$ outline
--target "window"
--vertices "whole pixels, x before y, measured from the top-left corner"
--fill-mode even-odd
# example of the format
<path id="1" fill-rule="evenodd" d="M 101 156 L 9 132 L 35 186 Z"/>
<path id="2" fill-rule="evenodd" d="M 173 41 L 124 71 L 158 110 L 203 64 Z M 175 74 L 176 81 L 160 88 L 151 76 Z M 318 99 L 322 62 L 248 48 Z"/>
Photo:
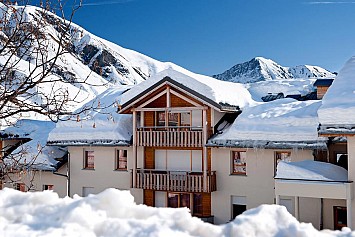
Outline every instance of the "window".
<path id="1" fill-rule="evenodd" d="M 341 230 L 342 228 L 347 226 L 347 211 L 346 207 L 336 206 L 333 207 L 334 223 L 334 230 Z"/>
<path id="2" fill-rule="evenodd" d="M 169 112 L 168 115 L 168 125 L 171 126 L 179 126 L 179 113 L 175 113 Z"/>
<path id="3" fill-rule="evenodd" d="M 275 153 L 274 169 L 274 173 L 276 176 L 277 166 L 280 161 L 291 162 L 291 152 L 282 152 L 278 151 L 276 152 Z"/>
<path id="4" fill-rule="evenodd" d="M 18 190 L 22 192 L 26 192 L 26 185 L 23 183 L 16 183 L 16 190 Z"/>
<path id="5" fill-rule="evenodd" d="M 191 126 L 191 112 L 182 112 L 178 113 L 172 112 L 168 112 L 168 126 L 175 127 L 184 126 L 182 127 L 187 127 Z M 161 111 L 160 111 L 156 113 L 156 126 L 165 126 L 166 120 L 165 116 L 165 112 Z"/>
<path id="6" fill-rule="evenodd" d="M 246 152 L 244 151 L 232 151 L 231 167 L 232 167 L 231 173 L 234 174 L 242 175 L 246 175 Z"/>
<path id="7" fill-rule="evenodd" d="M 94 187 L 82 187 L 82 196 L 85 197 L 89 196 L 90 194 L 94 194 Z"/>
<path id="8" fill-rule="evenodd" d="M 94 169 L 94 151 L 84 151 L 84 168 L 87 169 Z"/>
<path id="9" fill-rule="evenodd" d="M 157 112 L 157 126 L 165 126 L 165 112 Z"/>
<path id="10" fill-rule="evenodd" d="M 190 208 L 190 194 L 188 193 L 168 193 L 168 207 L 176 208 L 181 207 L 185 207 Z"/>
<path id="11" fill-rule="evenodd" d="M 117 150 L 116 155 L 116 170 L 127 170 L 127 150 Z"/>
<path id="12" fill-rule="evenodd" d="M 180 126 L 190 126 L 191 124 L 191 113 L 189 112 L 183 112 L 179 115 L 181 115 L 180 124 Z"/>
<path id="13" fill-rule="evenodd" d="M 232 220 L 236 218 L 235 217 L 241 214 L 245 211 L 246 211 L 247 207 L 246 202 L 246 197 L 244 196 L 231 196 L 232 208 L 232 216 Z"/>
<path id="14" fill-rule="evenodd" d="M 55 185 L 49 185 L 45 184 L 44 186 L 43 184 L 43 190 L 53 190 L 53 186 Z"/>

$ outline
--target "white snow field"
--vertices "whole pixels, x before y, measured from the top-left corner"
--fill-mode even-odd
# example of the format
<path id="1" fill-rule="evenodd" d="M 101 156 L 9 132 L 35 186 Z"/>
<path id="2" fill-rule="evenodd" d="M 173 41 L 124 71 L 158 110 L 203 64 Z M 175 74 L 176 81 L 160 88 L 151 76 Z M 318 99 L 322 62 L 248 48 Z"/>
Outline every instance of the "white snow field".
<path id="1" fill-rule="evenodd" d="M 4 237 L 41 236 L 83 236 L 87 237 L 96 236 L 122 236 L 126 237 L 135 236 L 142 236 L 146 237 L 155 236 L 168 237 L 181 236 L 199 236 L 203 237 L 224 236 L 258 236 L 262 237 L 275 236 L 281 237 L 286 236 L 292 237 L 323 236 L 355 236 L 348 228 L 344 228 L 340 231 L 332 231 L 328 230 L 318 231 L 311 224 L 299 223 L 283 206 L 271 205 L 263 205 L 245 212 L 230 223 L 218 226 L 206 223 L 195 217 L 191 217 L 188 208 L 157 208 L 135 204 L 133 196 L 127 191 L 122 191 L 115 189 L 108 189 L 99 194 L 86 197 L 73 196 L 75 198 L 59 198 L 57 194 L 51 191 L 25 193 L 11 189 L 0 190 L 0 236 Z"/>

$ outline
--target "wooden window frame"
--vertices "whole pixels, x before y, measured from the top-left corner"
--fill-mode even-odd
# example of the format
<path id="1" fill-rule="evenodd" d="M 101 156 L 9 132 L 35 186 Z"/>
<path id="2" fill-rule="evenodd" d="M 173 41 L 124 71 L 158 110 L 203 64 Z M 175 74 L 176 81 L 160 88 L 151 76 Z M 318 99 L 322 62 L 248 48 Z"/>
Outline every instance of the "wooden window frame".
<path id="1" fill-rule="evenodd" d="M 246 151 L 242 150 L 238 150 L 240 151 L 231 151 L 230 165 L 231 167 L 230 174 L 233 175 L 242 175 L 246 176 L 247 174 L 247 164 Z M 242 157 L 240 153 L 245 153 L 245 157 Z"/>
<path id="2" fill-rule="evenodd" d="M 346 212 L 347 207 L 341 206 L 333 206 L 333 216 L 334 226 L 334 230 L 340 230 L 343 228 L 341 227 L 346 227 L 347 225 L 347 223 L 339 223 L 338 216 L 338 210 L 344 211 Z M 347 219 L 346 222 L 348 222 Z"/>
<path id="3" fill-rule="evenodd" d="M 84 159 L 83 166 L 84 164 L 84 169 L 93 170 L 95 169 L 95 155 L 94 150 L 84 150 Z M 89 161 L 89 160 L 91 156 L 92 162 Z"/>
<path id="4" fill-rule="evenodd" d="M 126 149 L 117 149 L 116 151 L 116 155 L 115 170 L 126 171 L 127 171 L 128 167 L 128 150 Z M 125 164 L 126 165 L 122 167 L 121 164 Z M 120 154 L 122 151 L 122 155 Z"/>

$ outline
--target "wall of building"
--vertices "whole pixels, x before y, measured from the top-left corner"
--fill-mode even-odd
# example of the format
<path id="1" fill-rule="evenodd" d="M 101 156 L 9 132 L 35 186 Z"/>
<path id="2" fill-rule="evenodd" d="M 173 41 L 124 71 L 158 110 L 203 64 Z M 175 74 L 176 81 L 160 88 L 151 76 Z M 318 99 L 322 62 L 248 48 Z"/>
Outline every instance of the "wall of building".
<path id="1" fill-rule="evenodd" d="M 98 193 L 108 188 L 116 188 L 122 190 L 130 190 L 132 194 L 134 196 L 137 203 L 142 203 L 142 191 L 130 189 L 131 175 L 129 170 L 133 169 L 132 151 L 132 147 L 106 147 L 95 146 L 91 147 L 69 147 L 70 159 L 70 196 L 77 194 L 82 196 L 84 189 L 87 189 L 89 193 Z M 127 170 L 122 171 L 120 170 L 115 170 L 115 164 L 116 150 L 118 149 L 127 149 L 128 153 L 127 156 Z M 94 151 L 95 161 L 95 168 L 91 170 L 89 169 L 84 169 L 84 149 L 92 150 Z"/>
<path id="2" fill-rule="evenodd" d="M 247 209 L 254 208 L 262 204 L 275 204 L 274 181 L 274 170 L 275 150 L 267 149 L 246 149 L 247 153 L 247 175 L 231 175 L 231 149 L 227 148 L 212 148 L 212 170 L 215 170 L 217 175 L 217 191 L 212 193 L 212 212 L 216 224 L 220 224 L 228 222 L 231 218 L 232 214 L 232 196 L 246 200 Z M 311 150 L 276 150 L 279 151 L 291 151 L 291 161 L 299 161 L 307 159 L 313 159 L 312 152 Z M 301 208 L 300 213 L 308 213 Z M 286 199 L 291 199 L 287 197 L 282 197 Z"/>
<path id="3" fill-rule="evenodd" d="M 27 172 L 19 172 L 8 175 L 5 179 L 4 187 L 12 188 L 16 188 L 16 183 L 24 183 L 26 187 L 27 192 L 30 186 L 32 191 L 44 191 L 44 185 L 53 185 L 53 191 L 57 193 L 61 197 L 67 196 L 67 177 L 62 176 L 53 174 L 51 171 L 29 171 Z M 68 174 L 67 173 L 67 165 L 63 165 L 56 173 L 64 175 Z"/>

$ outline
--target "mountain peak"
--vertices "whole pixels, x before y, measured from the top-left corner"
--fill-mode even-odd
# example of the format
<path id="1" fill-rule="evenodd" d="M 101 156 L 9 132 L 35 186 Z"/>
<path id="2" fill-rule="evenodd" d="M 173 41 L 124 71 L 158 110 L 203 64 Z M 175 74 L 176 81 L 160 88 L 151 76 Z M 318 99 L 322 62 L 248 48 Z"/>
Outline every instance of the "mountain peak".
<path id="1" fill-rule="evenodd" d="M 285 67 L 278 64 L 272 60 L 262 57 L 256 57 L 248 61 L 243 63 L 237 64 L 221 74 L 213 75 L 214 78 L 225 81 L 229 81 L 241 83 L 251 83 L 261 81 L 280 79 L 307 78 L 324 78 L 335 77 L 335 74 L 327 70 L 317 66 L 304 65 L 300 65 L 295 67 Z"/>

